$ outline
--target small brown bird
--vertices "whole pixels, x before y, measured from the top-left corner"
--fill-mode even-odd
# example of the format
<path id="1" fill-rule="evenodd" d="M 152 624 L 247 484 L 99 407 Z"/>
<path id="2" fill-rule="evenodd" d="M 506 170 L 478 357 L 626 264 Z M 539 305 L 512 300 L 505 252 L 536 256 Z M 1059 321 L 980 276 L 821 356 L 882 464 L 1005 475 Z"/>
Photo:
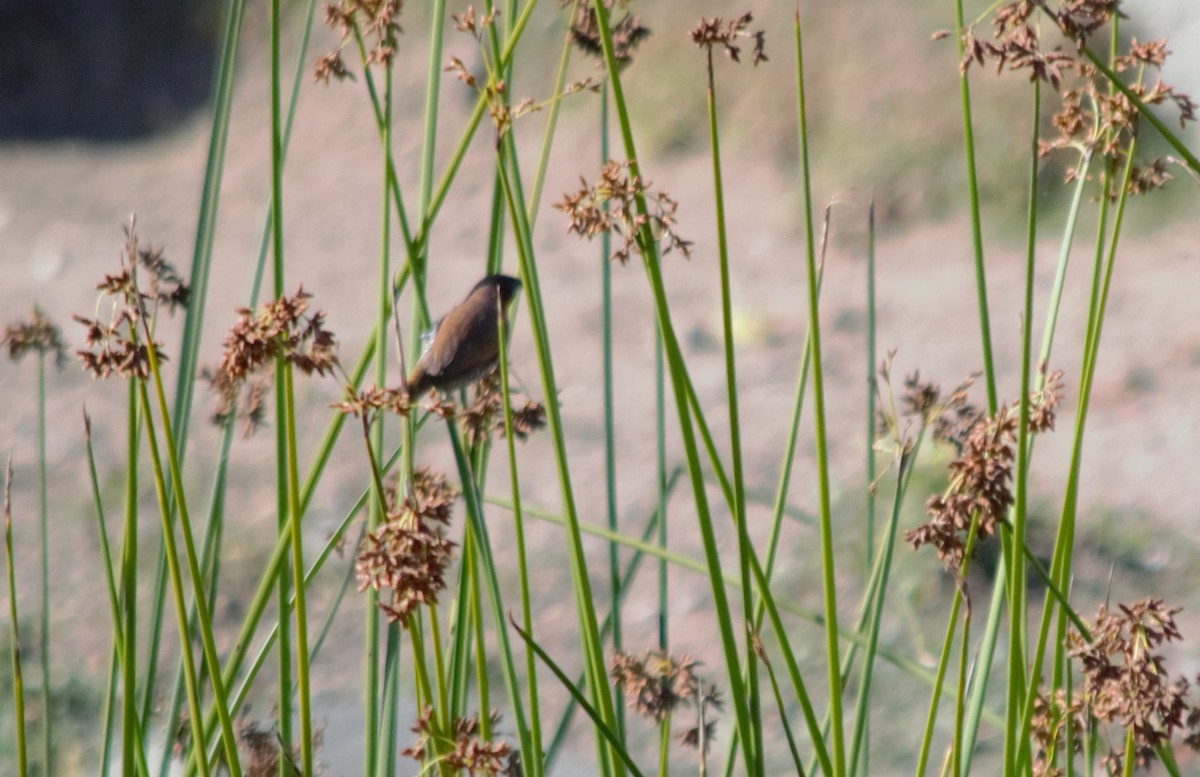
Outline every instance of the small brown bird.
<path id="1" fill-rule="evenodd" d="M 506 314 L 509 305 L 521 288 L 519 279 L 495 273 L 484 278 L 475 285 L 469 295 L 437 323 L 427 339 L 428 343 L 407 380 L 409 396 L 416 397 L 432 389 L 443 392 L 450 391 L 484 375 L 496 365 L 499 357 L 498 318 L 501 306 Z"/>

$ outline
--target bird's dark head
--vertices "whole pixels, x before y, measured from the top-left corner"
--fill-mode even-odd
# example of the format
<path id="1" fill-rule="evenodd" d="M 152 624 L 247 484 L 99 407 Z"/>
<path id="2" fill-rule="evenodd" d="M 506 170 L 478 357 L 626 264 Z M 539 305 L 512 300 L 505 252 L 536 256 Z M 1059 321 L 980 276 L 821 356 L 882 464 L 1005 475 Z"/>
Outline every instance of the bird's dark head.
<path id="1" fill-rule="evenodd" d="M 472 292 L 485 288 L 496 288 L 504 305 L 506 308 L 522 287 L 522 283 L 516 277 L 500 274 L 494 274 L 485 277 L 477 283 Z"/>

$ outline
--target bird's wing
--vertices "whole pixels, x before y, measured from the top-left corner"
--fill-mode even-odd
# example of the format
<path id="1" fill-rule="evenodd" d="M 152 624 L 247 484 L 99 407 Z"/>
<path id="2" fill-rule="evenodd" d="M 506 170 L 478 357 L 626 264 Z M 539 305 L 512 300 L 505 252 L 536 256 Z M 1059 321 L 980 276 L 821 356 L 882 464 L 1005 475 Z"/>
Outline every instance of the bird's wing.
<path id="1" fill-rule="evenodd" d="M 435 340 L 438 329 L 442 319 L 438 319 L 431 327 L 420 334 L 420 353 L 418 358 L 424 357 L 430 350 Z"/>
<path id="2" fill-rule="evenodd" d="M 435 337 L 430 347 L 425 365 L 428 374 L 435 377 L 451 378 L 471 373 L 495 361 L 498 351 L 495 320 L 484 316 L 475 316 L 467 306 L 460 306 L 447 315 L 439 328 L 447 333 L 461 333 L 456 337 Z"/>

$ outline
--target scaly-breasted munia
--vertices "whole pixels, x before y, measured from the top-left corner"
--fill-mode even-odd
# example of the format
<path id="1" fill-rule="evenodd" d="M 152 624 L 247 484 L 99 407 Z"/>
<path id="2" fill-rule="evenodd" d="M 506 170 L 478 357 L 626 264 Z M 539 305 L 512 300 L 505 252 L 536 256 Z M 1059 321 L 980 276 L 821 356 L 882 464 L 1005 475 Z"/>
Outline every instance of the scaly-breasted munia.
<path id="1" fill-rule="evenodd" d="M 498 317 L 503 309 L 506 315 L 508 306 L 521 288 L 519 279 L 495 273 L 477 282 L 467 298 L 436 323 L 428 344 L 407 379 L 409 396 L 414 398 L 432 389 L 444 392 L 452 390 L 484 375 L 496 365 L 499 355 L 499 339 Z"/>

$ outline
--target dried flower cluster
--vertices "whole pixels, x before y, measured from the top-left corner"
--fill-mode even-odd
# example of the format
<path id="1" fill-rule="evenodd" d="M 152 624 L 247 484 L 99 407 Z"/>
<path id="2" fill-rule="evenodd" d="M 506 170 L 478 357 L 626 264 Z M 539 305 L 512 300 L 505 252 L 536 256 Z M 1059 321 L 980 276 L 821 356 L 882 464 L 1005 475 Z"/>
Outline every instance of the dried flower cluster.
<path id="1" fill-rule="evenodd" d="M 920 418 L 922 424 L 929 429 L 934 439 L 953 444 L 960 453 L 971 428 L 982 418 L 982 412 L 967 400 L 968 392 L 979 374 L 972 373 L 948 394 L 943 396 L 940 386 L 933 382 L 921 382 L 919 370 L 905 377 L 902 401 L 905 413 Z"/>
<path id="2" fill-rule="evenodd" d="M 702 48 L 706 49 L 710 57 L 715 46 L 721 46 L 728 57 L 735 62 L 740 62 L 740 48 L 738 44 L 740 38 L 752 38 L 754 42 L 752 61 L 755 66 L 760 63 L 768 60 L 765 51 L 765 32 L 761 30 L 751 32 L 747 29 L 753 20 L 752 13 L 747 12 L 738 17 L 727 21 L 721 17 L 703 18 L 690 33 L 692 41 Z"/>
<path id="3" fill-rule="evenodd" d="M 139 247 L 135 221 L 125 228 L 126 240 L 119 273 L 112 275 L 106 274 L 104 280 L 95 287 L 111 300 L 110 314 L 106 322 L 76 315 L 72 318 L 86 328 L 85 343 L 88 349 L 76 351 L 85 369 L 98 378 L 105 378 L 115 373 L 122 377 L 148 378 L 150 373 L 149 354 L 143 335 L 150 331 L 144 319 L 147 315 L 153 320 L 159 305 L 165 305 L 170 313 L 186 305 L 189 297 L 189 287 L 163 258 L 161 249 L 143 249 Z M 139 291 L 136 270 L 140 266 L 144 269 L 149 280 L 150 293 Z M 156 340 L 154 345 L 158 361 L 167 360 L 160 343 Z"/>
<path id="4" fill-rule="evenodd" d="M 390 601 L 380 600 L 379 607 L 391 621 L 407 625 L 409 615 L 422 603 L 436 604 L 439 591 L 445 589 L 445 576 L 455 544 L 446 537 L 445 528 L 449 522 L 455 494 L 443 476 L 423 469 L 414 473 L 411 494 L 398 508 L 391 506 L 384 522 L 365 538 L 357 556 L 356 571 L 360 591 L 370 587 L 378 591 L 386 589 L 392 592 Z"/>
<path id="5" fill-rule="evenodd" d="M 8 347 L 9 358 L 14 361 L 20 360 L 26 353 L 35 352 L 44 357 L 48 355 L 53 357 L 56 365 L 60 366 L 65 357 L 66 346 L 60 329 L 50 321 L 39 307 L 35 305 L 28 319 L 11 323 L 5 326 L 3 333 L 0 337 L 0 345 Z"/>
<path id="6" fill-rule="evenodd" d="M 1173 618 L 1179 609 L 1166 607 L 1160 598 L 1148 598 L 1129 605 L 1118 605 L 1119 612 L 1110 612 L 1102 605 L 1099 609 L 1089 644 L 1075 631 L 1069 635 L 1070 655 L 1081 663 L 1084 681 L 1080 690 L 1090 714 L 1101 721 L 1115 723 L 1133 732 L 1137 758 L 1142 762 L 1156 747 L 1169 741 L 1173 733 L 1184 728 L 1190 712 L 1187 702 L 1188 682 L 1183 677 L 1171 682 L 1162 656 L 1153 652 L 1161 644 L 1182 639 Z M 1109 756 L 1109 764 L 1120 762 L 1126 754 L 1114 753 Z"/>
<path id="7" fill-rule="evenodd" d="M 1200 750 L 1200 709 L 1188 701 L 1190 683 L 1182 676 L 1172 679 L 1162 655 L 1154 652 L 1160 645 L 1182 639 L 1173 617 L 1180 610 L 1166 606 L 1161 598 L 1146 598 L 1131 605 L 1119 604 L 1115 613 L 1102 604 L 1087 638 L 1073 629 L 1066 638 L 1070 657 L 1079 663 L 1083 675 L 1081 685 L 1071 697 L 1059 688 L 1051 698 L 1043 690 L 1034 701 L 1031 735 L 1035 749 L 1034 774 L 1038 777 L 1063 777 L 1067 770 L 1060 764 L 1082 751 L 1082 743 L 1097 722 L 1116 725 L 1132 734 L 1134 767 L 1149 767 L 1157 748 L 1168 745 L 1176 732 L 1183 733 L 1183 744 L 1194 750 Z M 1123 774 L 1127 753 L 1122 749 L 1108 752 L 1101 762 L 1109 774 Z M 1064 760 L 1058 754 L 1065 749 L 1070 750 Z"/>
<path id="8" fill-rule="evenodd" d="M 469 445 L 478 445 L 488 440 L 493 431 L 504 433 L 503 398 L 499 382 L 500 374 L 498 369 L 494 369 L 473 384 L 474 400 L 461 413 L 454 402 L 434 398 L 426 409 L 448 421 L 460 417 L 465 438 Z M 369 426 L 376 413 L 384 411 L 406 416 L 413 409 L 412 398 L 401 389 L 369 387 L 349 395 L 347 399 L 332 405 L 339 411 L 363 419 L 365 426 Z M 521 407 L 512 409 L 513 436 L 524 441 L 529 435 L 545 426 L 545 407 L 541 402 L 527 400 Z"/>
<path id="9" fill-rule="evenodd" d="M 325 315 L 322 310 L 308 316 L 308 301 L 312 296 L 301 287 L 293 294 L 268 303 L 258 311 L 243 308 L 237 309 L 238 319 L 225 337 L 222 360 L 215 371 L 206 371 L 205 375 L 219 400 L 213 416 L 214 422 L 222 423 L 235 413 L 246 420 L 248 433 L 258 426 L 263 414 L 263 402 L 271 373 L 277 359 L 284 359 L 306 374 L 327 375 L 338 365 L 335 336 L 325 328 Z M 248 382 L 250 386 L 246 399 L 239 404 L 239 398 Z M 260 379 L 251 383 L 252 376 Z"/>
<path id="10" fill-rule="evenodd" d="M 365 64 L 374 63 L 389 67 L 396 53 L 397 38 L 404 31 L 397 21 L 403 9 L 403 0 L 340 0 L 336 4 L 332 3 L 324 5 L 324 24 L 337 30 L 341 41 L 339 48 L 319 58 L 314 67 L 314 80 L 328 84 L 331 77 L 340 81 L 348 78 L 354 80 L 341 57 L 341 48 L 361 34 L 369 45 Z"/>
<path id="11" fill-rule="evenodd" d="M 959 571 L 965 556 L 967 540 L 973 521 L 977 521 L 976 534 L 978 540 L 984 540 L 996 533 L 1013 501 L 1012 480 L 1019 421 L 1018 406 L 1002 406 L 994 416 L 973 421 L 964 437 L 955 424 L 949 424 L 939 433 L 951 440 L 961 440 L 958 456 L 950 463 L 950 484 L 946 493 L 932 496 L 925 505 L 931 520 L 905 533 L 905 539 L 917 549 L 926 543 L 932 545 L 949 572 L 963 585 Z M 1045 380 L 1045 389 L 1031 393 L 1030 402 L 1030 431 L 1034 433 L 1053 428 L 1055 409 L 1061 389 L 1061 373 L 1055 372 Z M 913 379 L 914 402 L 919 406 L 932 390 Z M 960 404 L 962 420 L 970 417 L 966 404 Z"/>
<path id="12" fill-rule="evenodd" d="M 514 106 L 510 104 L 507 95 L 507 84 L 503 79 L 489 82 L 484 88 L 484 93 L 497 138 L 501 137 L 510 130 L 515 119 L 541 109 L 542 105 L 534 102 L 532 98 L 524 98 Z"/>
<path id="13" fill-rule="evenodd" d="M 476 382 L 474 386 L 474 400 L 462 414 L 462 423 L 465 437 L 470 445 L 477 445 L 487 440 L 493 430 L 503 433 L 505 425 L 503 415 L 503 398 L 499 381 L 499 370 L 493 372 Z M 545 426 L 545 407 L 540 403 L 528 399 L 522 408 L 514 408 L 512 418 L 514 436 L 521 440 L 525 439 L 533 432 Z"/>
<path id="14" fill-rule="evenodd" d="M 451 14 L 451 18 L 454 23 L 456 31 L 468 34 L 478 42 L 482 43 L 484 32 L 493 26 L 499 13 L 499 9 L 493 8 L 490 12 L 476 16 L 476 11 L 473 5 L 469 5 L 466 12 L 462 14 Z"/>
<path id="15" fill-rule="evenodd" d="M 892 368 L 896 353 L 893 349 L 880 364 L 874 387 L 878 398 L 876 441 L 873 446 L 876 450 L 893 453 L 896 463 L 903 467 L 916 444 L 916 438 L 910 430 L 915 423 L 922 433 L 928 429 L 934 439 L 954 445 L 959 453 L 971 428 L 982 418 L 982 412 L 968 401 L 968 392 L 979 373 L 973 373 L 948 394 L 944 394 L 938 383 L 922 381 L 918 370 L 905 377 L 898 406 L 892 382 Z M 875 488 L 877 481 L 869 487 Z"/>
<path id="16" fill-rule="evenodd" d="M 536 102 L 531 98 L 524 98 L 515 105 L 511 105 L 507 93 L 507 85 L 504 79 L 488 79 L 481 88 L 477 76 L 471 72 L 459 56 L 451 56 L 442 72 L 450 72 L 467 86 L 480 92 L 488 106 L 489 112 L 498 137 L 502 136 L 511 129 L 513 122 L 522 116 L 539 111 L 553 100 L 586 90 L 594 92 L 599 92 L 599 85 L 594 83 L 588 78 L 567 85 L 561 94 L 549 101 Z M 464 27 L 463 31 L 474 33 L 476 29 L 476 22 L 472 19 L 460 23 L 471 26 Z"/>
<path id="17" fill-rule="evenodd" d="M 1016 0 L 1000 6 L 993 16 L 993 41 L 977 39 L 972 29 L 964 30 L 962 69 L 991 61 L 998 71 L 1027 71 L 1030 79 L 1044 81 L 1060 94 L 1061 107 L 1051 119 L 1059 134 L 1052 140 L 1039 142 L 1042 157 L 1058 149 L 1073 148 L 1081 152 L 1096 151 L 1113 165 L 1125 156 L 1125 150 L 1137 134 L 1140 111 L 1122 91 L 1112 91 L 1107 80 L 1084 52 L 1090 36 L 1119 14 L 1119 0 L 1059 0 L 1055 3 Z M 1146 70 L 1160 71 L 1168 53 L 1165 39 L 1139 43 L 1136 37 L 1114 63 L 1117 72 L 1134 71 L 1137 79 L 1127 88 L 1148 106 L 1174 105 L 1182 128 L 1196 119 L 1196 105 L 1190 97 L 1155 77 L 1153 85 L 1146 85 Z M 1166 168 L 1175 159 L 1161 156 L 1144 164 L 1131 165 L 1127 191 L 1135 196 L 1159 187 L 1172 179 Z M 1046 48 L 1032 17 L 1039 9 L 1074 46 Z M 1119 184 L 1113 182 L 1107 195 L 1112 199 L 1119 195 Z M 1066 173 L 1068 182 L 1077 174 L 1073 168 Z"/>
<path id="18" fill-rule="evenodd" d="M 573 194 L 567 194 L 553 207 L 566 213 L 571 220 L 567 230 L 590 240 L 603 233 L 616 233 L 621 239 L 621 246 L 614 251 L 611 257 L 625 265 L 634 251 L 644 255 L 647 247 L 642 245 L 640 234 L 643 227 L 648 225 L 655 242 L 667 241 L 663 254 L 675 250 L 690 258 L 692 243 L 683 239 L 674 231 L 677 202 L 665 191 L 652 191 L 648 182 L 629 172 L 633 163 L 610 160 L 604 167 L 595 185 L 590 186 L 581 178 L 582 189 Z M 652 212 L 644 216 L 638 211 L 638 198 L 646 200 Z"/>
<path id="19" fill-rule="evenodd" d="M 606 0 L 606 8 L 609 14 L 610 32 L 615 60 L 621 68 L 628 66 L 640 44 L 650 36 L 651 31 L 643 25 L 640 18 L 627 11 L 615 24 L 612 20 L 617 5 L 627 9 L 629 0 Z M 573 43 L 580 51 L 603 62 L 604 55 L 600 31 L 594 8 L 587 2 L 575 3 L 576 8 L 575 17 L 570 27 L 570 34 Z M 572 0 L 563 0 L 563 8 L 572 5 Z"/>
<path id="20" fill-rule="evenodd" d="M 676 707 L 697 694 L 698 679 L 694 671 L 697 662 L 685 653 L 677 659 L 661 651 L 650 650 L 640 659 L 625 653 L 616 653 L 613 658 L 610 674 L 618 687 L 625 692 L 629 703 L 639 714 L 659 722 L 665 719 Z"/>
<path id="21" fill-rule="evenodd" d="M 370 426 L 376 414 L 382 411 L 389 411 L 398 415 L 406 416 L 411 408 L 409 396 L 401 389 L 383 388 L 372 386 L 355 392 L 347 386 L 348 398 L 331 406 L 342 412 L 364 420 L 364 425 Z"/>
<path id="22" fill-rule="evenodd" d="M 1076 695 L 1068 701 L 1065 691 L 1060 688 L 1052 696 L 1048 696 L 1043 688 L 1034 700 L 1033 714 L 1030 724 L 1030 735 L 1035 750 L 1032 770 L 1035 777 L 1064 777 L 1064 768 L 1055 765 L 1055 753 L 1069 742 L 1073 754 L 1082 750 L 1082 732 L 1086 732 L 1086 721 L 1082 699 Z M 1069 725 L 1072 729 L 1070 737 L 1066 729 Z"/>
<path id="23" fill-rule="evenodd" d="M 153 300 L 156 304 L 165 306 L 172 315 L 180 308 L 186 308 L 190 297 L 190 287 L 178 273 L 173 266 L 163 258 L 163 247 L 151 247 L 137 251 L 138 264 L 147 272 L 149 292 L 143 295 L 145 300 Z"/>
<path id="24" fill-rule="evenodd" d="M 629 705 L 641 715 L 660 723 L 684 703 L 694 706 L 697 716 L 696 725 L 686 729 L 677 736 L 681 744 L 701 750 L 704 755 L 715 736 L 716 721 L 708 718 L 709 709 L 719 710 L 722 702 L 716 686 L 703 680 L 695 670 L 698 663 L 685 653 L 677 658 L 662 651 L 650 650 L 640 659 L 626 653 L 616 653 L 613 658 L 610 673 L 616 684 L 626 695 Z"/>
<path id="25" fill-rule="evenodd" d="M 300 775 L 300 769 L 296 762 L 300 748 L 294 747 L 289 750 L 285 745 L 277 729 L 262 727 L 251 720 L 241 725 L 237 733 L 238 744 L 245 755 L 243 773 L 248 777 L 275 777 L 280 774 L 280 761 L 282 756 L 288 768 L 288 773 Z M 324 734 L 318 730 L 313 737 L 315 746 L 319 747 Z"/>
<path id="26" fill-rule="evenodd" d="M 472 777 L 480 777 L 484 775 L 499 775 L 503 777 L 516 777 L 521 774 L 519 755 L 508 742 L 501 740 L 482 740 L 478 716 L 454 718 L 447 733 L 439 731 L 432 707 L 426 707 L 418 717 L 416 725 L 411 730 L 419 736 L 413 744 L 400 753 L 404 756 L 423 761 L 428 757 L 435 758 L 453 774 L 465 772 Z M 499 722 L 501 716 L 493 711 L 490 717 L 493 730 Z"/>

